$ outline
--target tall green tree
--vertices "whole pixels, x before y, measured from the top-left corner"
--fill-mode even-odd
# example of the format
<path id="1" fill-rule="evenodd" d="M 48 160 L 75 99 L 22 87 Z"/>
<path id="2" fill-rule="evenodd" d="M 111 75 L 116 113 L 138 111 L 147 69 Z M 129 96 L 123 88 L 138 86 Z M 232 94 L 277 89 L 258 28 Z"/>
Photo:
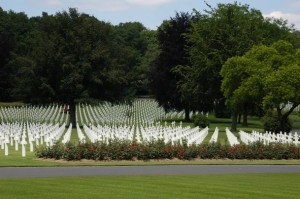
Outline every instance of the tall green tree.
<path id="1" fill-rule="evenodd" d="M 142 60 L 146 53 L 148 44 L 147 39 L 143 33 L 148 30 L 141 23 L 137 22 L 128 22 L 126 23 L 121 23 L 113 28 L 114 38 L 114 48 L 117 49 L 116 53 L 114 56 L 117 60 L 119 64 L 123 65 L 127 72 L 128 86 L 125 91 L 129 95 L 133 95 L 140 94 L 141 90 L 141 83 L 147 78 L 140 73 L 144 72 L 141 67 L 142 63 Z"/>
<path id="2" fill-rule="evenodd" d="M 15 54 L 26 53 L 25 50 L 26 46 L 24 44 L 24 40 L 26 40 L 27 34 L 31 29 L 28 17 L 23 13 L 16 13 L 12 11 L 7 12 L 0 8 L 0 101 L 8 101 L 13 99 L 11 92 L 15 84 L 16 73 L 17 69 L 10 64 L 11 59 L 13 58 Z"/>
<path id="3" fill-rule="evenodd" d="M 32 44 L 32 48 L 29 55 L 18 57 L 14 60 L 14 64 L 22 64 L 19 73 L 20 77 L 16 88 L 15 93 L 19 98 L 32 103 L 45 103 L 58 102 L 70 105 L 71 122 L 75 127 L 75 101 L 79 99 L 99 99 L 103 100 L 114 101 L 122 98 L 123 91 L 123 87 L 127 82 L 124 68 L 112 57 L 116 52 L 111 43 L 113 38 L 112 29 L 112 25 L 98 20 L 86 14 L 79 13 L 76 9 L 71 8 L 67 11 L 59 12 L 53 16 L 46 13 L 41 17 L 32 19 L 35 27 L 31 34 L 35 35 L 36 37 Z"/>
<path id="4" fill-rule="evenodd" d="M 223 78 L 222 87 L 227 104 L 236 112 L 241 111 L 241 109 L 245 104 L 250 103 L 262 104 L 265 110 L 266 111 L 275 109 L 277 113 L 277 119 L 280 125 L 278 130 L 283 131 L 287 130 L 286 122 L 289 116 L 292 112 L 300 103 L 300 88 L 298 84 L 300 80 L 300 63 L 299 59 L 300 51 L 294 48 L 292 44 L 284 41 L 278 41 L 270 46 L 260 45 L 254 47 L 243 56 L 238 56 L 228 59 L 222 69 L 221 74 Z M 291 102 L 292 106 L 288 106 Z"/>
<path id="5" fill-rule="evenodd" d="M 286 38 L 289 34 L 289 30 L 284 23 L 276 24 L 275 20 L 265 20 L 259 10 L 249 8 L 249 5 L 243 5 L 236 3 L 230 4 L 218 4 L 216 8 L 211 8 L 202 13 L 195 10 L 195 15 L 196 19 L 192 26 L 191 31 L 186 34 L 188 41 L 192 44 L 189 49 L 190 60 L 191 62 L 190 68 L 185 75 L 186 79 L 182 82 L 181 87 L 191 89 L 192 96 L 197 100 L 191 100 L 197 103 L 198 109 L 207 109 L 211 110 L 224 101 L 221 89 L 221 81 L 220 70 L 228 58 L 242 55 L 250 49 L 253 45 L 262 43 L 269 44 L 281 38 Z"/>
<path id="6" fill-rule="evenodd" d="M 144 94 L 149 95 L 150 91 L 149 86 L 149 80 L 148 75 L 149 77 L 150 70 L 153 64 L 160 53 L 159 44 L 157 38 L 157 31 L 155 30 L 145 30 L 141 33 L 145 39 L 147 43 L 147 48 L 145 53 L 141 60 L 141 62 L 140 66 L 137 71 L 138 76 L 137 77 L 139 92 L 138 94 Z"/>
<path id="7" fill-rule="evenodd" d="M 164 21 L 158 29 L 157 34 L 159 45 L 160 54 L 158 56 L 155 60 L 153 65 L 150 70 L 149 80 L 150 84 L 150 88 L 156 99 L 159 103 L 162 106 L 166 109 L 174 108 L 180 110 L 185 109 L 186 113 L 186 120 L 189 120 L 189 102 L 183 98 L 177 85 L 180 78 L 177 74 L 172 71 L 179 65 L 186 66 L 184 65 L 189 65 L 189 61 L 187 52 L 186 48 L 189 44 L 184 36 L 189 30 L 191 26 L 192 19 L 192 15 L 188 13 L 176 13 L 175 17 L 173 17 L 169 20 Z"/>

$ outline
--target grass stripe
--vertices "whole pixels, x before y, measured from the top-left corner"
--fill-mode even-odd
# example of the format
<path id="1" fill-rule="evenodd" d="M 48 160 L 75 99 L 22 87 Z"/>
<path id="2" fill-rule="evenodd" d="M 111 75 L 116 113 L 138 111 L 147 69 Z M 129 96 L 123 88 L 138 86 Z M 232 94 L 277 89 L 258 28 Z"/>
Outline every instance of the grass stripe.
<path id="1" fill-rule="evenodd" d="M 45 199 L 50 198 L 144 198 L 205 198 L 209 199 L 220 198 L 290 198 L 297 198 L 300 185 L 300 174 L 248 174 L 188 175 L 164 175 L 142 176 L 131 176 L 113 177 L 109 176 L 95 177 L 75 177 L 53 178 L 19 179 L 14 179 L 0 180 L 0 187 L 1 197 L 6 198 L 41 198 Z"/>

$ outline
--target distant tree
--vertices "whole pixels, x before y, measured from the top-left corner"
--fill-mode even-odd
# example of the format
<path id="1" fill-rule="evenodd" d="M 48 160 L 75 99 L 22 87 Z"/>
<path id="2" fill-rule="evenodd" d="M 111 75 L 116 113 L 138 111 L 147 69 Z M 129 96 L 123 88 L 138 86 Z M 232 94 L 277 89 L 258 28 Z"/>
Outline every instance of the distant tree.
<path id="1" fill-rule="evenodd" d="M 190 108 L 187 100 L 183 98 L 177 85 L 180 78 L 177 74 L 172 71 L 176 66 L 180 65 L 184 66 L 189 64 L 188 54 L 187 53 L 186 48 L 189 44 L 184 36 L 189 30 L 191 28 L 192 16 L 188 13 L 176 13 L 175 17 L 171 18 L 170 20 L 164 21 L 158 29 L 157 34 L 159 45 L 160 54 L 158 56 L 154 61 L 154 63 L 150 70 L 150 79 L 149 77 L 150 87 L 151 91 L 160 105 L 167 109 L 175 108 L 176 109 L 181 110 L 185 109 L 186 113 L 186 120 L 190 120 L 189 115 Z"/>

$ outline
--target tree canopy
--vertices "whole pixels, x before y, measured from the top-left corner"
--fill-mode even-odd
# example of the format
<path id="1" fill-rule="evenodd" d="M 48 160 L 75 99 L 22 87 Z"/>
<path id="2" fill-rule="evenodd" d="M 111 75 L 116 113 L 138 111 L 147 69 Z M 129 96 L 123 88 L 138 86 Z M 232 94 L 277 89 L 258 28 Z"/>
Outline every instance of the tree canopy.
<path id="1" fill-rule="evenodd" d="M 28 17 L 23 13 L 16 13 L 12 11 L 7 12 L 0 8 L 0 101 L 7 101 L 12 100 L 11 92 L 15 84 L 16 75 L 18 68 L 14 67 L 10 64 L 11 59 L 15 54 L 24 53 L 26 47 L 24 42 L 27 38 L 27 33 L 31 28 Z"/>
<path id="2" fill-rule="evenodd" d="M 191 43 L 189 50 L 189 55 L 190 61 L 189 70 L 182 71 L 182 79 L 179 86 L 184 90 L 191 94 L 190 99 L 198 110 L 211 111 L 218 105 L 218 111 L 223 101 L 223 96 L 221 90 L 221 83 L 222 79 L 220 75 L 221 68 L 228 58 L 235 56 L 241 56 L 250 49 L 253 45 L 260 44 L 270 44 L 280 39 L 287 38 L 290 30 L 284 22 L 280 21 L 264 19 L 261 12 L 246 5 L 236 3 L 230 4 L 218 4 L 217 8 L 211 8 L 202 13 L 195 10 L 195 20 L 192 24 L 191 30 L 187 32 L 186 37 L 189 43 Z"/>
<path id="3" fill-rule="evenodd" d="M 300 75 L 300 69 L 299 60 L 300 50 L 295 49 L 292 44 L 285 41 L 279 41 L 269 46 L 261 45 L 255 46 L 243 56 L 238 56 L 228 59 L 221 70 L 221 74 L 223 78 L 222 85 L 222 89 L 228 106 L 235 112 L 243 111 L 245 104 L 250 104 L 263 107 L 265 111 L 275 109 L 277 112 L 277 118 L 280 123 L 280 130 L 285 131 L 286 130 L 284 125 L 289 115 L 300 103 L 300 89 L 299 85 Z M 292 106 L 288 107 L 291 102 Z"/>
<path id="4" fill-rule="evenodd" d="M 22 54 L 15 57 L 10 63 L 19 68 L 17 85 L 14 90 L 14 95 L 23 100 L 33 103 L 46 103 L 57 102 L 70 104 L 71 115 L 75 116 L 74 112 L 75 108 L 75 100 L 84 99 L 84 100 L 97 99 L 112 101 L 120 100 L 124 95 L 124 89 L 128 84 L 128 76 L 126 74 L 130 65 L 124 64 L 122 60 L 114 58 L 121 51 L 113 46 L 118 39 L 114 36 L 111 24 L 97 20 L 97 19 L 88 15 L 79 13 L 76 9 L 70 8 L 68 12 L 64 11 L 53 16 L 46 13 L 41 17 L 33 18 L 35 28 L 28 34 L 34 36 L 29 39 L 27 45 L 33 48 L 26 54 Z M 75 118 L 71 117 L 71 121 L 75 126 Z"/>
<path id="5" fill-rule="evenodd" d="M 159 103 L 162 106 L 166 109 L 174 108 L 179 110 L 186 109 L 187 113 L 189 112 L 188 100 L 183 98 L 177 85 L 180 77 L 171 71 L 179 65 L 183 65 L 181 66 L 189 65 L 188 53 L 187 53 L 186 48 L 189 44 L 183 35 L 188 32 L 190 27 L 191 27 L 192 17 L 189 13 L 176 13 L 175 17 L 171 18 L 163 22 L 161 26 L 158 28 L 157 35 L 159 46 L 160 53 L 154 61 L 154 63 L 150 71 L 150 88 L 156 99 Z M 189 120 L 188 115 L 190 114 L 186 114 L 186 119 Z"/>

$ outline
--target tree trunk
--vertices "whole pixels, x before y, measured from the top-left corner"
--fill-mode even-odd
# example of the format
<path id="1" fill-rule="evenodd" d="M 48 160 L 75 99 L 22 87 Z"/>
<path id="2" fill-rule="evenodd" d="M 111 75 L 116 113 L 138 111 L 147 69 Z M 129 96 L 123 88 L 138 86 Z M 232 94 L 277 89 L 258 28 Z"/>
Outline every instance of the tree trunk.
<path id="1" fill-rule="evenodd" d="M 236 113 L 232 113 L 232 121 L 231 130 L 232 132 L 236 132 L 237 128 L 237 114 Z"/>
<path id="2" fill-rule="evenodd" d="M 247 121 L 248 121 L 247 117 L 248 117 L 247 111 L 244 111 L 243 114 L 243 124 L 241 124 L 245 127 L 249 126 L 248 125 Z"/>
<path id="3" fill-rule="evenodd" d="M 238 114 L 238 124 L 242 123 L 241 122 L 241 114 Z"/>
<path id="4" fill-rule="evenodd" d="M 289 109 L 291 110 L 289 110 L 283 114 L 282 113 L 281 111 L 283 110 L 281 109 L 278 107 L 277 106 L 277 111 L 278 119 L 280 122 L 280 130 L 283 132 L 287 131 L 286 130 L 286 121 L 287 121 L 289 116 L 299 104 L 293 104 L 293 106 Z"/>
<path id="5" fill-rule="evenodd" d="M 70 103 L 69 106 L 70 121 L 71 124 L 72 122 L 72 128 L 76 128 L 76 108 L 75 103 L 74 101 Z"/>
<path id="6" fill-rule="evenodd" d="M 185 108 L 185 120 L 186 122 L 190 122 L 191 121 L 190 118 L 190 112 L 189 108 Z"/>
<path id="7" fill-rule="evenodd" d="M 281 110 L 283 110 L 279 107 L 276 108 L 277 112 L 277 120 L 278 120 L 280 124 L 278 125 L 280 125 L 279 128 L 281 132 L 282 130 L 282 125 L 283 121 L 282 118 L 282 114 Z M 278 133 L 280 132 L 275 132 Z"/>

